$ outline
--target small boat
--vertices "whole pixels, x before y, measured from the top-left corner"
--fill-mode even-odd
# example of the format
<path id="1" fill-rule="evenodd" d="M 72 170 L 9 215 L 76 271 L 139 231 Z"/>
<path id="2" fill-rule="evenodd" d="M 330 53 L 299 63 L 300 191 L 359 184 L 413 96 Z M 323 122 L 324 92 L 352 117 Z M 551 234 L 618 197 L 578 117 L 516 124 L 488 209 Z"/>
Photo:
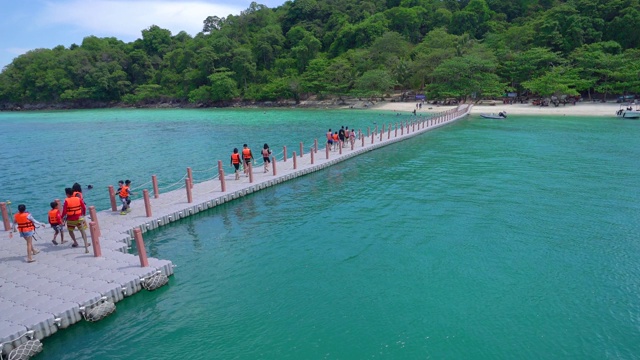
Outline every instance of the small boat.
<path id="1" fill-rule="evenodd" d="M 640 118 L 640 107 L 636 108 L 636 110 L 635 111 L 631 105 L 621 105 L 620 109 L 616 112 L 617 117 L 628 119 L 636 119 Z"/>
<path id="2" fill-rule="evenodd" d="M 500 112 L 497 114 L 493 113 L 489 114 L 484 113 L 479 115 L 482 116 L 480 117 L 487 119 L 506 119 L 507 117 L 507 113 L 505 112 Z"/>

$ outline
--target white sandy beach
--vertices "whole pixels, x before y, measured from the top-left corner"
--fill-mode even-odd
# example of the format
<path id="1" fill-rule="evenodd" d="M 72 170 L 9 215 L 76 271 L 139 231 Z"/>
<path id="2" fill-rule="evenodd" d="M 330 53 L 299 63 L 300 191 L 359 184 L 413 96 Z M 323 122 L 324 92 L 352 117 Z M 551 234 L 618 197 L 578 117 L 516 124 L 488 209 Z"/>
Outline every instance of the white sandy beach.
<path id="1" fill-rule="evenodd" d="M 529 104 L 519 104 L 473 105 L 472 114 L 491 113 L 497 113 L 502 111 L 506 111 L 508 115 L 520 114 L 529 115 L 541 115 L 594 116 L 608 116 L 615 117 L 616 111 L 620 108 L 620 104 L 615 103 L 585 102 L 579 102 L 575 105 L 561 105 L 557 107 L 552 105 L 543 107 Z M 416 102 L 378 102 L 369 109 L 402 112 L 412 112 L 416 107 Z M 417 113 L 421 113 L 445 111 L 455 106 L 442 106 L 432 105 L 425 103 Z"/>

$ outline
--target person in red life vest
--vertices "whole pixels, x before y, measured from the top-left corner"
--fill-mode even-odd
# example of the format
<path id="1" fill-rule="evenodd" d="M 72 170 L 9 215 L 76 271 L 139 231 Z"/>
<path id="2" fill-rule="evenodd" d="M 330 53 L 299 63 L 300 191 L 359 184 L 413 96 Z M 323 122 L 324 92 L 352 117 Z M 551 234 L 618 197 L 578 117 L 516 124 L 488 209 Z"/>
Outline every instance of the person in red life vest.
<path id="1" fill-rule="evenodd" d="M 125 215 L 129 212 L 131 211 L 130 206 L 131 201 L 130 196 L 132 194 L 130 191 L 130 187 L 131 181 L 127 179 L 124 183 L 123 185 L 121 180 L 119 183 L 120 186 L 118 192 L 120 198 L 123 205 L 120 213 L 121 215 Z"/>
<path id="2" fill-rule="evenodd" d="M 244 169 L 245 175 L 249 176 L 249 168 L 253 159 L 254 159 L 253 155 L 250 148 L 249 149 L 247 144 L 243 144 L 242 156 L 244 160 Z"/>
<path id="3" fill-rule="evenodd" d="M 41 223 L 34 219 L 32 215 L 26 211 L 26 207 L 23 203 L 18 206 L 18 213 L 14 214 L 13 232 L 19 231 L 20 236 L 24 238 L 26 242 L 27 246 L 27 262 L 31 263 L 35 261 L 31 256 L 39 253 L 39 251 L 33 248 L 33 237 L 35 233 L 36 226 L 45 226 L 45 224 Z"/>
<path id="4" fill-rule="evenodd" d="M 235 169 L 235 180 L 239 180 L 239 170 L 241 161 L 241 157 L 237 148 L 233 148 L 233 152 L 231 155 L 231 164 Z"/>
<path id="5" fill-rule="evenodd" d="M 269 165 L 271 161 L 270 158 L 271 153 L 272 153 L 267 143 L 265 143 L 263 147 L 262 152 L 264 167 L 264 173 L 267 173 L 269 170 Z"/>
<path id="6" fill-rule="evenodd" d="M 58 245 L 58 241 L 57 243 L 56 239 L 59 233 L 60 234 L 61 244 L 64 244 L 64 236 L 63 227 L 64 225 L 61 214 L 58 208 L 59 207 L 58 202 L 54 201 L 50 203 L 51 209 L 48 214 L 48 219 L 49 223 L 54 230 L 55 231 L 52 242 L 54 245 Z"/>
<path id="7" fill-rule="evenodd" d="M 73 190 L 70 188 L 66 188 L 65 192 L 67 196 L 64 203 L 62 217 L 66 219 L 66 223 L 69 235 L 73 241 L 72 247 L 79 247 L 74 232 L 75 228 L 78 228 L 84 241 L 85 249 L 85 253 L 88 253 L 89 244 L 87 238 L 84 218 L 82 216 L 86 211 L 84 203 L 81 199 L 73 195 Z"/>

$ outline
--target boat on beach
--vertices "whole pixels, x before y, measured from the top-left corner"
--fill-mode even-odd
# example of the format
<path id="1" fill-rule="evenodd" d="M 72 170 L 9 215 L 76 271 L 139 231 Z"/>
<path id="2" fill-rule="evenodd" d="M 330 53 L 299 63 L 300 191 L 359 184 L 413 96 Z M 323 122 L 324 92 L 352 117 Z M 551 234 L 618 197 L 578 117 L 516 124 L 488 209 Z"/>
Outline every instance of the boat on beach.
<path id="1" fill-rule="evenodd" d="M 503 111 L 502 111 L 497 114 L 493 113 L 489 114 L 486 113 L 480 114 L 481 117 L 487 119 L 506 119 L 507 117 L 507 113 Z"/>
<path id="2" fill-rule="evenodd" d="M 636 119 L 640 118 L 640 106 L 637 105 L 636 109 L 634 110 L 631 104 L 627 104 L 629 105 L 621 105 L 619 110 L 616 112 L 616 116 L 620 118 L 631 119 Z"/>

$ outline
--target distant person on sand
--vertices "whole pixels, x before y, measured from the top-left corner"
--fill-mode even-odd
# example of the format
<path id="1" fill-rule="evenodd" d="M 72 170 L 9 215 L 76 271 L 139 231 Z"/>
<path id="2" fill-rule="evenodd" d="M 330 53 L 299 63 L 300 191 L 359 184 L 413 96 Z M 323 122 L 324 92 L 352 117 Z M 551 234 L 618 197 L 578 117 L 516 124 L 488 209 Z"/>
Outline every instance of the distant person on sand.
<path id="1" fill-rule="evenodd" d="M 36 229 L 36 225 L 45 227 L 45 224 L 41 223 L 34 219 L 32 215 L 26 211 L 26 207 L 23 203 L 18 206 L 18 213 L 14 214 L 13 232 L 19 231 L 20 237 L 23 237 L 25 239 L 27 246 L 27 262 L 31 263 L 35 261 L 31 256 L 39 253 L 39 251 L 33 248 L 33 238 Z M 12 236 L 12 233 L 9 234 Z"/>
<path id="2" fill-rule="evenodd" d="M 267 173 L 269 170 L 270 159 L 271 151 L 267 143 L 265 143 L 263 147 L 262 152 L 264 167 L 264 173 Z"/>
<path id="3" fill-rule="evenodd" d="M 245 175 L 249 176 L 250 168 L 251 163 L 254 158 L 250 148 L 249 148 L 247 144 L 244 144 L 243 147 L 242 154 L 244 161 L 244 169 Z"/>
<path id="4" fill-rule="evenodd" d="M 235 180 L 239 180 L 239 171 L 241 160 L 240 154 L 239 153 L 238 148 L 234 148 L 232 153 L 231 156 L 231 164 L 235 169 Z"/>
<path id="5" fill-rule="evenodd" d="M 78 228 L 84 241 L 85 247 L 85 253 L 88 253 L 88 242 L 86 232 L 86 225 L 82 216 L 86 211 L 84 203 L 80 198 L 73 196 L 73 190 L 70 188 L 66 188 L 65 192 L 67 196 L 64 203 L 62 217 L 66 219 L 67 228 L 70 236 L 73 241 L 72 247 L 79 247 L 74 232 L 75 228 Z"/>
<path id="6" fill-rule="evenodd" d="M 58 208 L 59 207 L 58 202 L 54 201 L 50 203 L 51 209 L 48 214 L 48 219 L 49 223 L 54 230 L 54 234 L 52 242 L 54 245 L 58 245 L 56 239 L 58 234 L 60 234 L 61 244 L 64 244 L 64 236 L 63 227 L 64 225 L 61 214 Z"/>

